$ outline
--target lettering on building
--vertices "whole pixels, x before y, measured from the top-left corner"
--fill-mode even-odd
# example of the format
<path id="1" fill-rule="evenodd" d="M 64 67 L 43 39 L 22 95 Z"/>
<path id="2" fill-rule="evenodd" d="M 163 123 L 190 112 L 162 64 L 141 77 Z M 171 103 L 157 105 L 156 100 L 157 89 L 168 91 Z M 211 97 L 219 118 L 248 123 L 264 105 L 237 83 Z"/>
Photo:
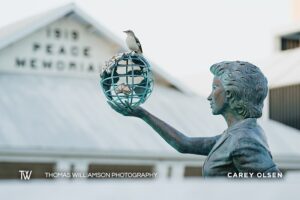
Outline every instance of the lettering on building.
<path id="1" fill-rule="evenodd" d="M 80 40 L 81 36 L 79 31 L 73 29 L 67 28 L 53 28 L 49 27 L 43 31 L 46 40 L 40 41 L 35 41 L 31 43 L 30 52 L 31 57 L 19 55 L 15 56 L 15 60 L 14 64 L 16 68 L 21 69 L 29 69 L 38 71 L 57 71 L 80 72 L 96 72 L 100 65 L 100 64 L 91 61 L 92 50 L 91 46 L 83 44 Z"/>

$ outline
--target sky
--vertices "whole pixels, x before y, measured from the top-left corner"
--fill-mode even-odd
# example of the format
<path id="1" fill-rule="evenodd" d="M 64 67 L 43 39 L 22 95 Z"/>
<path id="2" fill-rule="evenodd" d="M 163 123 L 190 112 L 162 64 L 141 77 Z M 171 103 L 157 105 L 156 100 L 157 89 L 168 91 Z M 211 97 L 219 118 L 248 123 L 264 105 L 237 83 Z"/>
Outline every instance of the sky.
<path id="1" fill-rule="evenodd" d="M 141 42 L 145 56 L 149 58 L 172 76 L 198 92 L 197 88 L 200 80 L 209 77 L 209 68 L 212 64 L 226 60 L 243 60 L 251 62 L 269 57 L 273 52 L 274 33 L 282 27 L 286 27 L 292 23 L 292 0 L 211 0 L 207 1 L 201 0 L 153 0 L 149 1 L 135 0 L 79 0 L 73 1 L 61 0 L 0 0 L 0 27 L 66 4 L 71 2 L 75 2 L 79 7 L 100 23 L 120 37 L 125 40 L 124 30 L 133 29 Z"/>

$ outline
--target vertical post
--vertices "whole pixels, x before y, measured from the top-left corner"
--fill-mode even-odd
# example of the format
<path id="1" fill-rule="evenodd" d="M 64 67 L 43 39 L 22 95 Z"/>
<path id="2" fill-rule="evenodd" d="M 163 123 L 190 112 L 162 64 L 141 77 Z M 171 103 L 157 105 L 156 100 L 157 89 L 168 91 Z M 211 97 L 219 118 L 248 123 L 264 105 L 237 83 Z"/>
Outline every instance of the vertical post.
<path id="1" fill-rule="evenodd" d="M 270 92 L 271 94 L 270 87 L 268 93 L 268 94 L 264 102 L 263 112 L 262 119 L 264 120 L 268 120 L 270 117 L 270 113 L 268 112 L 270 112 L 269 108 L 270 104 L 269 100 L 270 102 Z"/>
<path id="2" fill-rule="evenodd" d="M 182 180 L 184 177 L 184 171 L 185 167 L 183 163 L 180 163 L 172 165 L 172 174 L 171 179 L 174 180 Z"/>
<path id="3" fill-rule="evenodd" d="M 160 181 L 163 181 L 168 179 L 169 178 L 168 175 L 168 169 L 169 165 L 167 165 L 167 164 L 163 162 L 158 162 L 160 163 L 157 163 L 155 167 L 155 171 L 153 172 L 156 172 L 158 175 L 157 174 L 158 178 L 156 178 Z"/>
<path id="4" fill-rule="evenodd" d="M 86 162 L 80 161 L 76 161 L 72 163 L 72 173 L 76 173 L 81 174 L 77 177 L 80 177 L 82 175 L 87 175 L 88 171 L 88 163 Z"/>
<path id="5" fill-rule="evenodd" d="M 71 171 L 71 163 L 68 161 L 61 161 L 63 160 L 59 161 L 56 164 L 56 166 L 54 172 L 55 172 L 57 176 L 58 177 L 53 177 L 56 179 L 65 178 L 67 177 L 62 177 L 62 175 L 57 175 L 58 174 L 63 174 L 70 173 Z"/>

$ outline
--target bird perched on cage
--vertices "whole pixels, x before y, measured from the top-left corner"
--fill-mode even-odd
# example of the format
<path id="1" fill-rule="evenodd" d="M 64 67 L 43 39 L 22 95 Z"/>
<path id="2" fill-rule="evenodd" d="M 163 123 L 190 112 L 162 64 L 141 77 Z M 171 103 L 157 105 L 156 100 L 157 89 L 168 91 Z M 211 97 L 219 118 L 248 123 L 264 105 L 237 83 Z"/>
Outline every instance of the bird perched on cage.
<path id="1" fill-rule="evenodd" d="M 138 38 L 137 38 L 132 30 L 125 30 L 127 31 L 123 31 L 127 34 L 126 43 L 129 49 L 134 52 L 138 54 L 142 54 L 143 53 L 141 44 Z"/>
<path id="2" fill-rule="evenodd" d="M 132 30 L 125 30 L 127 31 L 123 31 L 127 34 L 126 41 L 127 47 L 133 52 L 131 53 L 136 53 L 138 55 L 142 55 L 143 52 L 141 44 L 138 38 L 137 38 Z M 133 55 L 132 60 L 133 63 L 139 65 L 140 67 L 144 65 L 144 64 L 141 60 L 136 57 L 138 56 Z"/>

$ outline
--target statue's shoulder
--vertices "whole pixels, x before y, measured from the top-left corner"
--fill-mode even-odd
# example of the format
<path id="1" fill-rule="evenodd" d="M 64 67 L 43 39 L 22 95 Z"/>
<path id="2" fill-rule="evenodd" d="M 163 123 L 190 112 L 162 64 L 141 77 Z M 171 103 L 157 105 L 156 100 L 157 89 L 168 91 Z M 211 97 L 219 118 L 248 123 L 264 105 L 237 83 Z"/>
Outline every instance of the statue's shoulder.
<path id="1" fill-rule="evenodd" d="M 267 142 L 267 140 L 265 134 L 263 130 L 259 125 L 254 125 L 256 126 L 241 126 L 237 129 L 231 131 L 230 133 L 231 137 L 230 138 L 233 145 L 237 148 L 242 146 L 255 147 L 263 147 L 267 149 L 269 149 Z"/>

